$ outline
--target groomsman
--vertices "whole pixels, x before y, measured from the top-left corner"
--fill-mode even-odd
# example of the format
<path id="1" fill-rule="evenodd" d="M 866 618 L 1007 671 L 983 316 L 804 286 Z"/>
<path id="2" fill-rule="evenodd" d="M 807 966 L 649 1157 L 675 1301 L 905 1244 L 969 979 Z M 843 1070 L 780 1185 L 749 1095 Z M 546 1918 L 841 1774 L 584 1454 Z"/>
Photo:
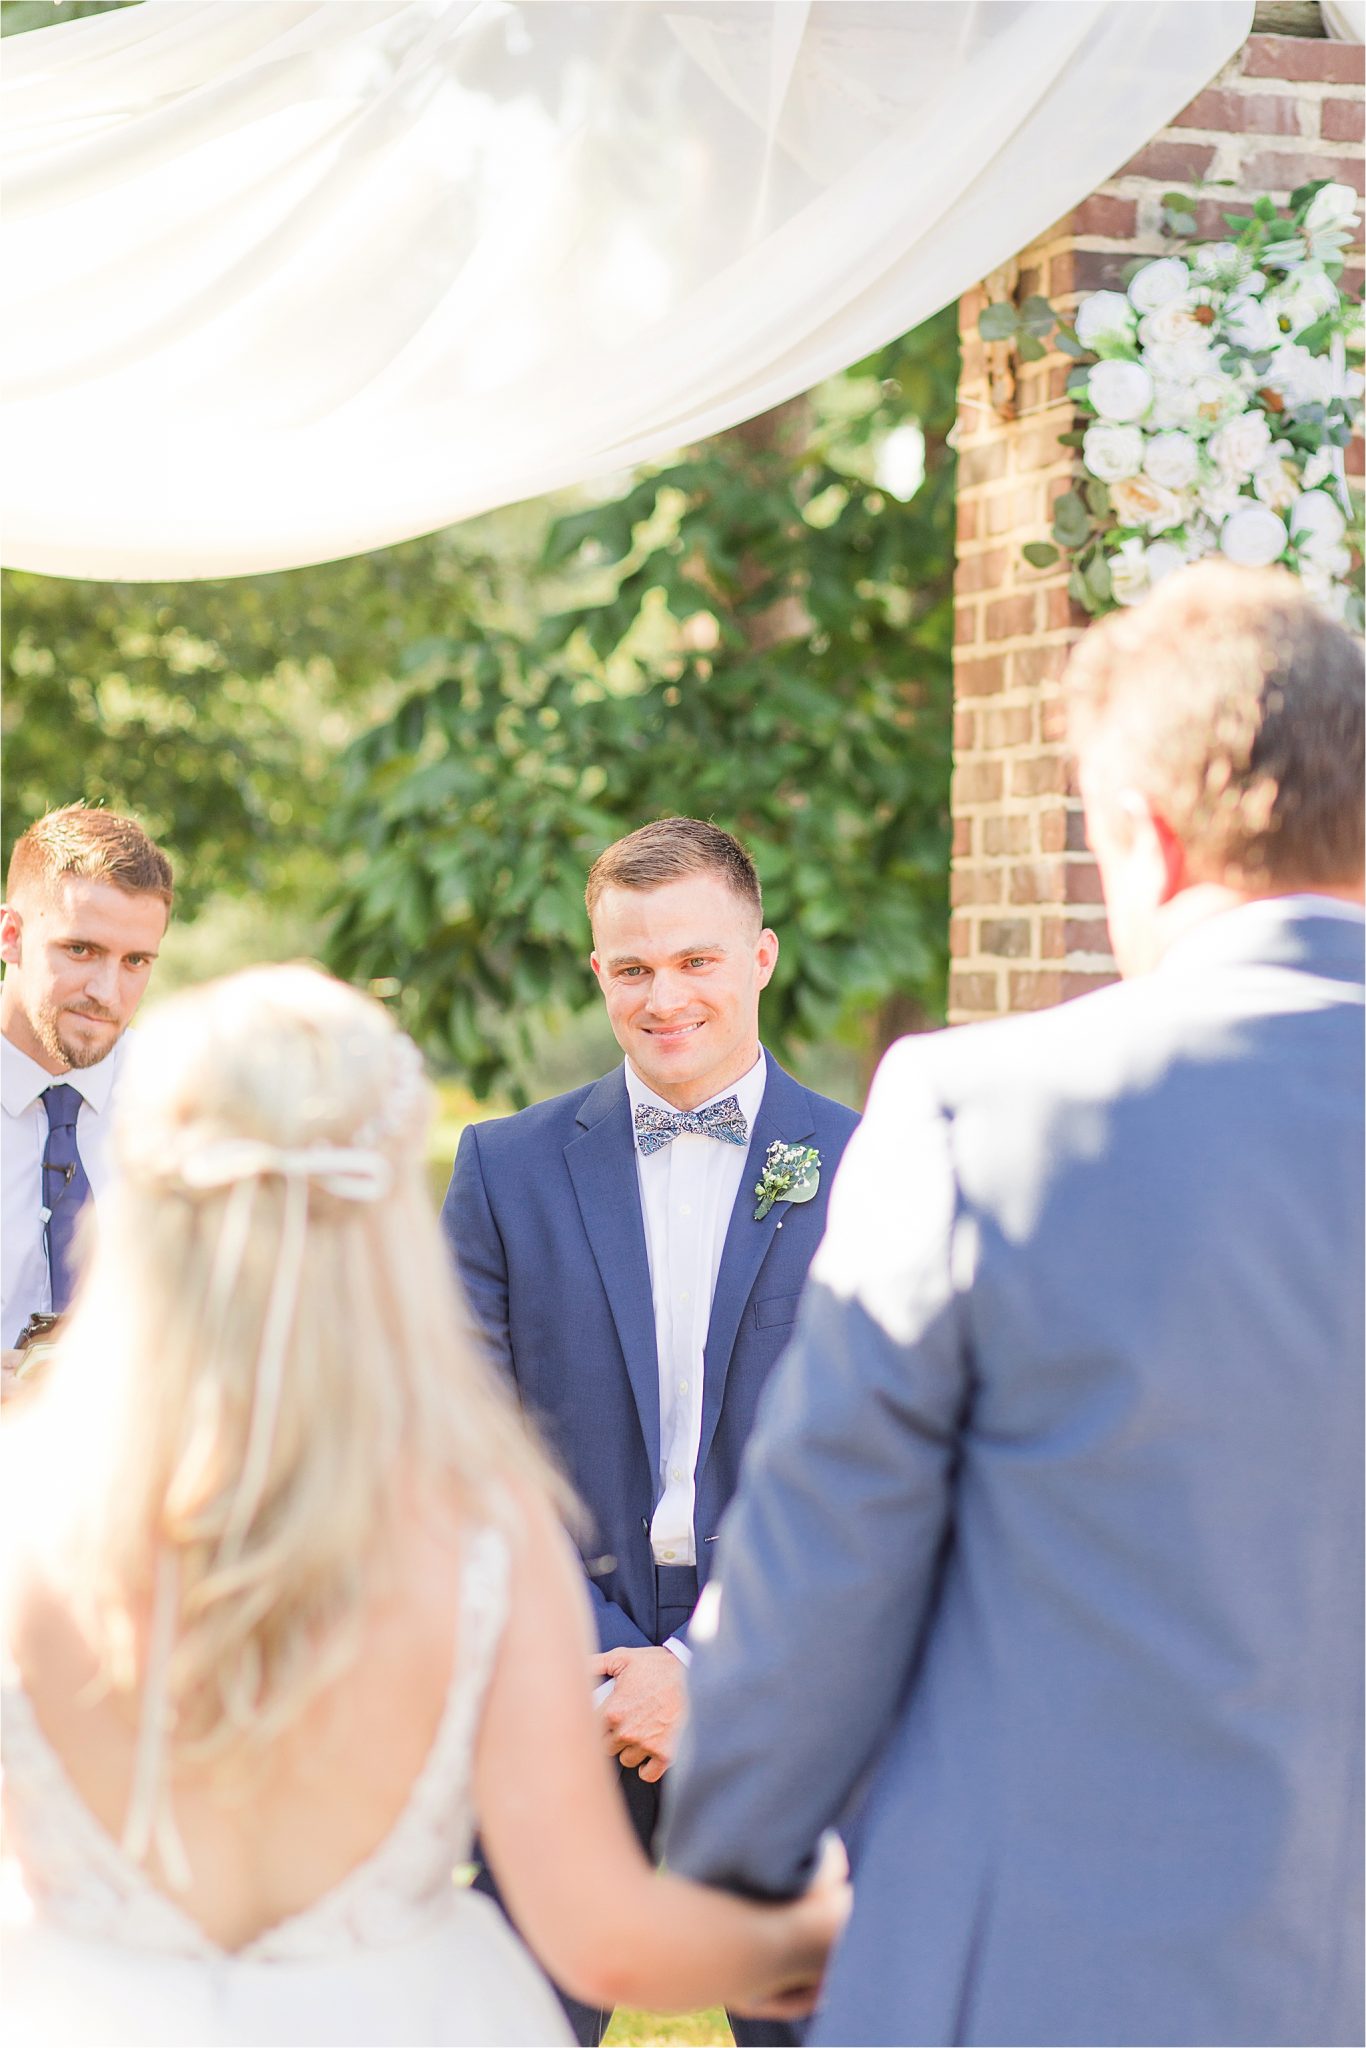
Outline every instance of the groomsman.
<path id="1" fill-rule="evenodd" d="M 863 1797 L 852 1849 L 855 1906 L 807 2038 L 821 2043 L 1342 2044 L 1362 2041 L 1363 697 L 1361 653 L 1289 576 L 1204 564 L 1087 633 L 1069 672 L 1086 828 L 1099 865 L 1121 984 L 1046 1013 L 900 1043 L 886 1057 L 840 1177 L 792 1349 L 765 1405 L 698 1634 L 692 1714 L 672 1788 L 666 1854 L 679 1871 L 753 1895 L 794 1894 L 856 1785 Z"/>
<path id="2" fill-rule="evenodd" d="M 166 928 L 172 900 L 172 867 L 133 819 L 74 805 L 50 812 L 30 826 L 14 846 L 0 918 L 0 955 L 6 967 L 0 999 L 0 1103 L 3 1109 L 3 1271 L 0 1339 L 10 1383 L 14 1348 L 31 1317 L 60 1313 L 68 1304 L 76 1273 L 74 1241 L 78 1215 L 107 1180 L 110 1111 L 124 1052 L 123 1035 L 142 998 Z"/>
<path id="3" fill-rule="evenodd" d="M 685 1715 L 690 1620 L 765 1384 L 792 1328 L 810 1260 L 823 1230 L 828 1185 L 857 1120 L 853 1111 L 802 1088 L 762 1048 L 758 1005 L 778 958 L 778 937 L 763 924 L 760 882 L 748 853 L 730 834 L 694 819 L 672 818 L 645 826 L 608 848 L 592 867 L 585 896 L 594 940 L 591 961 L 625 1062 L 601 1080 L 510 1117 L 465 1130 L 442 1214 L 463 1283 L 492 1351 L 552 1446 L 592 1518 L 596 1556 L 586 1559 L 601 1654 L 585 1682 L 610 1688 L 602 1709 L 605 1741 L 621 1763 L 623 1791 L 642 1842 L 653 1840 L 659 1793 Z M 611 2015 L 566 2003 L 582 2042 L 598 2042 Z M 781 2023 L 734 2020 L 739 2042 L 796 2039 Z"/>

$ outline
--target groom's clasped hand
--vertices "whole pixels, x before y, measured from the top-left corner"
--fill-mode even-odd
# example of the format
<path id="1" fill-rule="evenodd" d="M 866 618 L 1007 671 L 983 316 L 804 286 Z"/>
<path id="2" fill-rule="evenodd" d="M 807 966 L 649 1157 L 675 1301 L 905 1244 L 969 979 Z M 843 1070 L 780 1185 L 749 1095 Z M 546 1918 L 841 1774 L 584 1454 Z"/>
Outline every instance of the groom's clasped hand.
<path id="1" fill-rule="evenodd" d="M 646 1783 L 657 1783 L 673 1760 L 686 1706 L 686 1684 L 682 1662 L 669 1650 L 650 1646 L 635 1648 L 627 1646 L 600 1653 L 591 1662 L 592 1677 L 604 1687 L 600 1710 L 608 1754 L 617 1758 L 624 1769 L 636 1769 Z"/>

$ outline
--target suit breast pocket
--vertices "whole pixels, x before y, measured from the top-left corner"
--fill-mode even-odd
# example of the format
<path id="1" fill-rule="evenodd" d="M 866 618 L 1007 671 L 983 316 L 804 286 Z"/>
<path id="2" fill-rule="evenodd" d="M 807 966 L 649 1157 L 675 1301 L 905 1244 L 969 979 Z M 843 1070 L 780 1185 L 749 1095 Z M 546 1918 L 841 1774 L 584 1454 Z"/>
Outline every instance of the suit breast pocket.
<path id="1" fill-rule="evenodd" d="M 771 1328 L 789 1325 L 795 1321 L 801 1299 L 801 1292 L 771 1296 L 754 1302 L 754 1314 L 756 1325 L 760 1328 Z"/>

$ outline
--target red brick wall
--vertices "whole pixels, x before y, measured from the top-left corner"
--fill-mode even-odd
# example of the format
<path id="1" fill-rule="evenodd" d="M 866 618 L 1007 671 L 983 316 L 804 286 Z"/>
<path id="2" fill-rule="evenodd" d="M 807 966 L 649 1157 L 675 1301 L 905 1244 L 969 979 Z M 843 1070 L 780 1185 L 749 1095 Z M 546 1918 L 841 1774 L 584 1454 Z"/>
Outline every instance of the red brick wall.
<path id="1" fill-rule="evenodd" d="M 1060 355 L 1020 365 L 1006 343 L 984 348 L 975 331 L 982 307 L 992 298 L 1043 292 L 1060 311 L 1071 312 L 1079 292 L 1118 286 L 1132 256 L 1163 252 L 1161 194 L 1205 178 L 1237 181 L 1199 202 L 1199 233 L 1220 234 L 1224 210 L 1264 191 L 1279 199 L 1310 178 L 1328 177 L 1362 188 L 1363 47 L 1305 38 L 1254 34 L 1217 77 L 1116 175 L 1020 255 L 1017 265 L 965 294 L 959 310 L 964 349 L 957 432 L 959 467 L 950 1021 L 1043 1007 L 1106 982 L 1114 974 L 1095 864 L 1087 851 L 1066 755 L 1057 685 L 1067 652 L 1087 622 L 1066 595 L 1066 566 L 1034 571 L 1020 557 L 1024 542 L 1048 537 L 1050 504 L 1073 480 L 1076 457 L 1057 440 L 1076 423 L 1063 391 L 1069 363 Z M 1361 442 L 1355 444 L 1348 465 L 1361 474 Z"/>

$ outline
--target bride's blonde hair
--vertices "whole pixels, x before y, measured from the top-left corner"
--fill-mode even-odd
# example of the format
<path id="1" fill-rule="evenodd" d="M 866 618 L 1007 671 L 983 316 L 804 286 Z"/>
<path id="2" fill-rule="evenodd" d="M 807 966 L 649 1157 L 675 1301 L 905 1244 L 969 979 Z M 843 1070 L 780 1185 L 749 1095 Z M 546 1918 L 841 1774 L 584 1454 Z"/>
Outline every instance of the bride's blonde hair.
<path id="1" fill-rule="evenodd" d="M 250 969 L 166 1002 L 131 1042 L 116 1109 L 117 1181 L 100 1200 L 96 1254 L 59 1349 L 45 1400 L 73 1514 L 66 1547 L 110 1681 L 131 1689 L 147 1656 L 136 1648 L 169 1571 L 173 1619 L 165 1625 L 165 1730 L 179 1746 L 213 1756 L 277 1734 L 355 1653 L 361 1602 L 383 1571 L 395 1515 L 428 1500 L 473 1518 L 499 1515 L 504 1482 L 521 1476 L 566 1497 L 479 1353 L 426 1186 L 425 1141 L 432 1099 L 417 1054 L 377 1003 L 306 965 Z"/>

